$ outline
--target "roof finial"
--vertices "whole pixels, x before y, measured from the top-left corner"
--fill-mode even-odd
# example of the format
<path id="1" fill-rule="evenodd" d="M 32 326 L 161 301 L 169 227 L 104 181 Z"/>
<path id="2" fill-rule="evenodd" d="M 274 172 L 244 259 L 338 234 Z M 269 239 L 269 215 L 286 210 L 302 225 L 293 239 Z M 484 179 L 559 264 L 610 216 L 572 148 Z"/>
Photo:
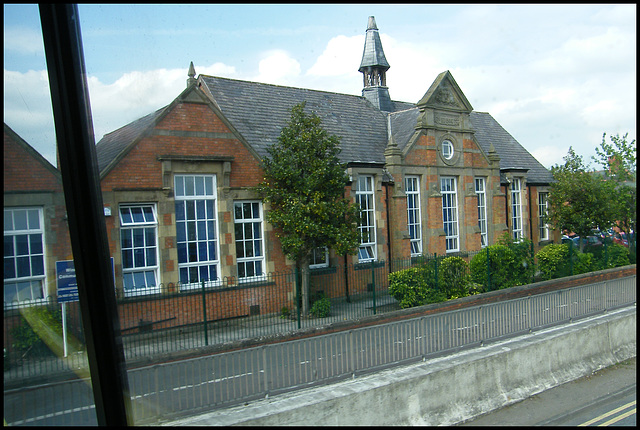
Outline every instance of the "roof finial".
<path id="1" fill-rule="evenodd" d="M 190 62 L 189 70 L 188 71 L 188 75 L 189 77 L 187 81 L 187 88 L 195 84 L 196 82 L 195 76 L 196 74 L 193 62 Z"/>

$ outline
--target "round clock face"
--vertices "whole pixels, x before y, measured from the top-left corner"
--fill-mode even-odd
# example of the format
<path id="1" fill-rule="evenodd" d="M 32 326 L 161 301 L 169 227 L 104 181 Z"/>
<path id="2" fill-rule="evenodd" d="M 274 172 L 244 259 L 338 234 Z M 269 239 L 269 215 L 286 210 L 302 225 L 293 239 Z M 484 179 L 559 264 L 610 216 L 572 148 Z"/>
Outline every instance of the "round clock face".
<path id="1" fill-rule="evenodd" d="M 442 154 L 444 158 L 448 160 L 452 158 L 454 154 L 454 148 L 452 142 L 448 140 L 443 140 L 442 143 Z"/>

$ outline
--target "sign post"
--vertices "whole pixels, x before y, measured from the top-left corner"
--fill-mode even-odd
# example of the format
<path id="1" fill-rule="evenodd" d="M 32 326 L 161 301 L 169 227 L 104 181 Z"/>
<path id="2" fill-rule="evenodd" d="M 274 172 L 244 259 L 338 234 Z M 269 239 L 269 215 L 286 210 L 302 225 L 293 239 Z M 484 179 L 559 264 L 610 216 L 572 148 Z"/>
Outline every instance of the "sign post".
<path id="1" fill-rule="evenodd" d="M 67 357 L 67 339 L 66 316 L 66 302 L 79 301 L 75 269 L 73 260 L 56 261 L 57 300 L 62 306 L 62 324 L 64 353 L 64 357 Z"/>
<path id="2" fill-rule="evenodd" d="M 74 264 L 73 260 L 56 261 L 56 273 L 57 299 L 58 303 L 61 303 L 62 309 L 62 325 L 63 333 L 64 357 L 67 357 L 67 341 L 66 318 L 66 303 L 77 301 L 79 300 L 77 283 Z M 114 259 L 111 257 L 112 270 L 114 270 Z M 115 272 L 114 274 L 114 283 L 115 281 Z"/>

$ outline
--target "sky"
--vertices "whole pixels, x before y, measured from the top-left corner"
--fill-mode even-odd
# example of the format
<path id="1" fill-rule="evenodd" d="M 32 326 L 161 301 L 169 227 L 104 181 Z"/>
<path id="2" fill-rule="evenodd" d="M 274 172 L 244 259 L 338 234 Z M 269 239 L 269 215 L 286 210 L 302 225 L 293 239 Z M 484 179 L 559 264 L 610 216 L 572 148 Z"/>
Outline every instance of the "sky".
<path id="1" fill-rule="evenodd" d="M 80 4 L 78 8 L 96 143 L 106 134 L 171 103 L 186 87 L 188 67 L 192 61 L 198 74 L 356 95 L 362 95 L 363 80 L 359 68 L 369 15 L 375 17 L 386 58 L 391 66 L 385 75 L 392 100 L 417 103 L 440 73 L 449 70 L 476 112 L 489 112 L 510 134 L 547 168 L 562 163 L 570 146 L 589 163 L 604 135 L 628 134 L 628 141 L 636 139 L 636 4 L 515 4 L 439 4 L 238 4 L 174 5 Z M 4 122 L 55 166 L 55 134 L 38 7 L 26 4 L 4 4 Z"/>

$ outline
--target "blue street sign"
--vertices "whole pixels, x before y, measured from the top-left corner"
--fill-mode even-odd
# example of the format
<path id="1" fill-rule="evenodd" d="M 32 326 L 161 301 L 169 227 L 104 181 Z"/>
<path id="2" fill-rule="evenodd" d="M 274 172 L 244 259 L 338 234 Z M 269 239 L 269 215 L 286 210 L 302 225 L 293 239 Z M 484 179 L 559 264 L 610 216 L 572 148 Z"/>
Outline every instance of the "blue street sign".
<path id="1" fill-rule="evenodd" d="M 79 300 L 75 269 L 73 260 L 56 261 L 56 272 L 57 294 L 59 303 L 78 301 Z M 112 270 L 114 271 L 114 259 L 111 257 Z M 114 273 L 114 283 L 115 281 L 115 271 Z"/>
<path id="2" fill-rule="evenodd" d="M 58 303 L 67 302 L 79 301 L 77 284 L 73 260 L 56 261 L 56 274 Z"/>

